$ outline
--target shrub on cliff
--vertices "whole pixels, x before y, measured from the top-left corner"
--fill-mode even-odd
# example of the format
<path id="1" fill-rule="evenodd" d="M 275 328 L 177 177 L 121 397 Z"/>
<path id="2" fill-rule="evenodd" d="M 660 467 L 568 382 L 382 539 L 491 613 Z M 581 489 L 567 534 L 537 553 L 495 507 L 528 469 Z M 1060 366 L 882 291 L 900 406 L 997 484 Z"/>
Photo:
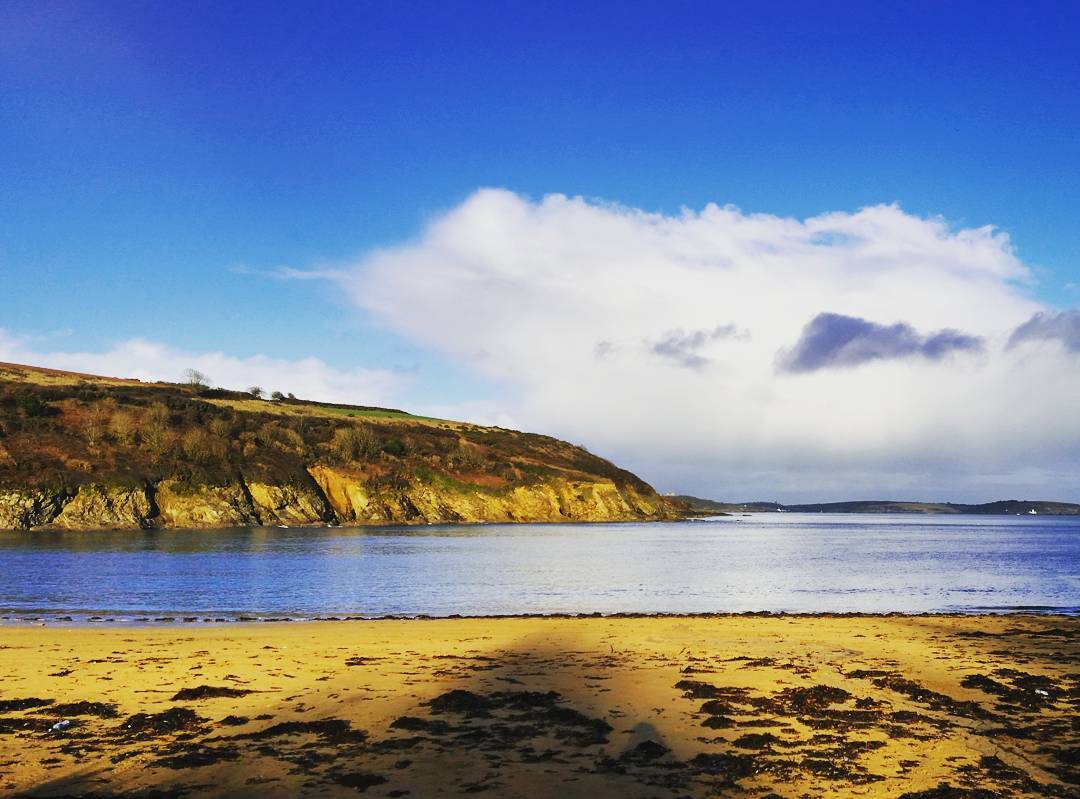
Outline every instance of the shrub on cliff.
<path id="1" fill-rule="evenodd" d="M 364 425 L 349 425 L 335 430 L 331 444 L 332 450 L 339 460 L 346 462 L 369 460 L 377 456 L 381 450 L 378 439 L 372 431 Z"/>
<path id="2" fill-rule="evenodd" d="M 24 416 L 28 418 L 39 418 L 57 415 L 58 411 L 54 408 L 41 396 L 27 392 L 17 392 L 11 401 L 15 408 Z"/>
<path id="3" fill-rule="evenodd" d="M 474 472 L 484 468 L 486 461 L 482 454 L 476 450 L 470 447 L 459 445 L 457 449 L 450 455 L 450 463 L 451 467 L 460 472 Z"/>
<path id="4" fill-rule="evenodd" d="M 225 456 L 227 447 L 224 441 L 211 433 L 198 428 L 191 428 L 184 432 L 180 440 L 181 452 L 191 461 L 197 464 L 204 465 L 222 460 Z"/>
<path id="5" fill-rule="evenodd" d="M 408 451 L 406 445 L 400 438 L 392 438 L 382 444 L 382 451 L 390 455 L 397 457 L 404 457 Z"/>

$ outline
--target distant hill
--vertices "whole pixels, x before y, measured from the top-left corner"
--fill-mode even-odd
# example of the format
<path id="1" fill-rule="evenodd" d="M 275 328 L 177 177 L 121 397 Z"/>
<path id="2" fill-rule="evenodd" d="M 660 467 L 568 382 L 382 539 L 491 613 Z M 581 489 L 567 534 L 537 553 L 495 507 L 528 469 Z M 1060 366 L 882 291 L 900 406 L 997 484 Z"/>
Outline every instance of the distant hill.
<path id="1" fill-rule="evenodd" d="M 899 501 L 857 501 L 785 505 L 771 502 L 730 503 L 682 495 L 669 497 L 682 503 L 695 515 L 758 512 L 840 513 L 931 513 L 989 515 L 1080 515 L 1080 504 L 1035 500 L 1007 500 L 978 504 L 937 503 Z"/>
<path id="2" fill-rule="evenodd" d="M 211 388 L 194 379 L 191 384 L 151 383 L 0 363 L 0 529 L 120 529 L 270 525 L 545 521 L 607 521 L 681 518 L 686 513 L 635 475 L 579 447 L 547 436 L 413 415 L 397 409 L 314 402 L 277 394 L 268 400 L 255 393 Z"/>
<path id="3" fill-rule="evenodd" d="M 757 502 L 740 504 L 723 502 L 686 495 L 668 495 L 668 499 L 680 504 L 692 515 L 698 516 L 703 515 L 728 515 L 741 512 L 768 512 L 777 510 L 780 506 L 774 503 Z"/>

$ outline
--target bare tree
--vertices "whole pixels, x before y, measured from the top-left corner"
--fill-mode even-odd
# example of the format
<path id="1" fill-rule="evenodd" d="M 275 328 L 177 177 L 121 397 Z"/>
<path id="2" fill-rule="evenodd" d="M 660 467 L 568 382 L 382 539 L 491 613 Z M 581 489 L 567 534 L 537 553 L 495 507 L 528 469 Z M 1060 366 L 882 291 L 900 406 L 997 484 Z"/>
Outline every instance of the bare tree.
<path id="1" fill-rule="evenodd" d="M 207 388 L 210 380 L 209 376 L 193 368 L 187 368 L 184 373 L 185 381 L 189 387 L 198 390 Z"/>
<path id="2" fill-rule="evenodd" d="M 100 444 L 105 427 L 102 415 L 94 409 L 85 416 L 83 424 L 83 431 L 88 447 L 93 450 Z"/>
<path id="3" fill-rule="evenodd" d="M 264 394 L 264 390 L 259 386 L 252 386 L 247 390 L 253 397 L 257 399 L 261 399 Z"/>

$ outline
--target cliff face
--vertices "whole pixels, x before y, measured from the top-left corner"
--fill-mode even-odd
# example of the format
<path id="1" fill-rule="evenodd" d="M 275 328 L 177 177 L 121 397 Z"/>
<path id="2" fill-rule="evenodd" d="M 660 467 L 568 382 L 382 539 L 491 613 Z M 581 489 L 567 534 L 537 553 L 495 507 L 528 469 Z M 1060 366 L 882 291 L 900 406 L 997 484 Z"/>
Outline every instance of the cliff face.
<path id="1" fill-rule="evenodd" d="M 32 368 L 0 367 L 0 529 L 111 529 L 212 528 L 259 525 L 388 524 L 660 520 L 680 517 L 682 511 L 637 477 L 584 450 L 549 437 L 410 416 L 404 412 L 346 406 L 262 402 L 249 395 L 162 385 L 98 381 L 81 376 L 40 378 Z"/>
<path id="2" fill-rule="evenodd" d="M 673 510 L 654 492 L 640 493 L 630 486 L 621 487 L 610 481 L 584 481 L 559 478 L 498 493 L 437 487 L 418 483 L 398 491 L 368 491 L 361 477 L 343 470 L 325 466 L 315 466 L 310 471 L 323 495 L 327 498 L 337 519 L 346 522 L 428 523 L 433 522 L 506 522 L 621 521 L 675 518 Z"/>
<path id="3" fill-rule="evenodd" d="M 101 529 L 214 528 L 267 525 L 473 523 L 486 522 L 587 522 L 657 520 L 677 517 L 661 498 L 620 487 L 609 481 L 587 482 L 558 479 L 537 485 L 521 486 L 500 494 L 439 488 L 419 483 L 395 491 L 371 490 L 360 476 L 320 465 L 312 467 L 312 486 L 272 485 L 239 481 L 233 485 L 188 487 L 179 492 L 171 481 L 130 488 L 83 484 L 73 495 L 61 489 L 31 493 L 0 489 L 0 529 L 44 529 L 86 530 Z"/>

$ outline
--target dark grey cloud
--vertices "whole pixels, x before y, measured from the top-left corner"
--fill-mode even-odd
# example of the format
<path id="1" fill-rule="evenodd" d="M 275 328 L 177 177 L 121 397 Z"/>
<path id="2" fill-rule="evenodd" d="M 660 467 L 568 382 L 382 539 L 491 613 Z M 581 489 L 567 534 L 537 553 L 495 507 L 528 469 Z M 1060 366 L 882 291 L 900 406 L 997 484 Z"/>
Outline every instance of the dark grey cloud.
<path id="1" fill-rule="evenodd" d="M 649 343 L 650 350 L 653 354 L 672 361 L 681 366 L 696 370 L 703 369 L 711 361 L 699 353 L 705 346 L 714 341 L 743 336 L 732 323 L 711 328 L 687 332 L 679 330 L 670 332 L 657 341 Z"/>
<path id="2" fill-rule="evenodd" d="M 908 324 L 881 325 L 862 318 L 830 313 L 820 313 L 804 327 L 801 337 L 791 349 L 780 353 L 777 360 L 780 370 L 791 372 L 809 372 L 827 368 L 852 367 L 875 360 L 922 357 L 937 361 L 952 352 L 970 352 L 983 350 L 984 343 L 981 338 L 950 329 L 941 330 L 927 335 L 921 334 Z"/>
<path id="3" fill-rule="evenodd" d="M 1069 353 L 1080 353 L 1080 309 L 1072 309 L 1060 312 L 1038 312 L 1029 320 L 1015 329 L 1011 335 L 1008 344 L 1010 348 L 1027 341 L 1058 340 Z"/>

